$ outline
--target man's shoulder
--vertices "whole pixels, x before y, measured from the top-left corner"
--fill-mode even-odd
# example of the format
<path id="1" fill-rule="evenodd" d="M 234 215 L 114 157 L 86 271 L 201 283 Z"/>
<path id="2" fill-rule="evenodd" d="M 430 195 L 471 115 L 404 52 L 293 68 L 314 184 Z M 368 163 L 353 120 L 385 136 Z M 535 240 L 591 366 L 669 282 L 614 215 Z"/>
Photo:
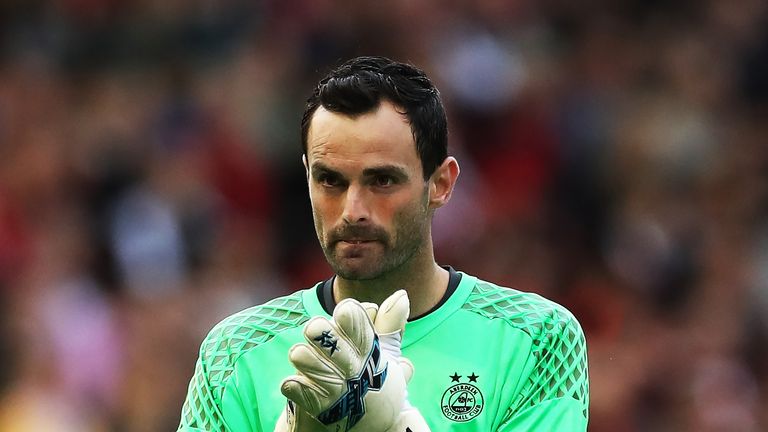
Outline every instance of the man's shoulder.
<path id="1" fill-rule="evenodd" d="M 516 416 L 529 408 L 550 400 L 559 399 L 577 402 L 584 419 L 588 418 L 589 387 L 585 337 L 581 327 L 572 313 L 563 306 L 540 295 L 501 286 L 478 279 L 463 306 L 464 309 L 492 320 L 502 320 L 510 326 L 526 333 L 532 339 L 529 353 L 530 367 L 522 381 L 518 396 L 508 410 L 504 422 L 511 421 Z"/>
<path id="2" fill-rule="evenodd" d="M 205 356 L 216 355 L 225 352 L 231 356 L 235 356 L 267 342 L 284 331 L 303 325 L 310 317 L 307 312 L 303 300 L 306 289 L 283 296 L 275 298 L 262 304 L 250 307 L 226 317 L 213 327 L 203 341 L 201 348 L 201 354 Z"/>
<path id="3" fill-rule="evenodd" d="M 565 307 L 536 293 L 526 292 L 477 279 L 468 298 L 463 304 L 462 309 L 478 314 L 486 318 L 503 320 L 511 326 L 527 333 L 534 339 L 539 339 L 547 335 L 556 334 L 571 334 L 575 337 L 583 337 L 581 327 L 572 313 Z"/>

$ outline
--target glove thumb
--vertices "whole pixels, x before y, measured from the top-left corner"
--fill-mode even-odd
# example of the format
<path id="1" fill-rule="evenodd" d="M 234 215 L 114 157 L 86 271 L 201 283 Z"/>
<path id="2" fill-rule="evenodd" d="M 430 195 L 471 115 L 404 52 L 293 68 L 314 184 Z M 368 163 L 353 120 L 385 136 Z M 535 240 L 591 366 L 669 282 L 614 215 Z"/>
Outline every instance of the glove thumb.
<path id="1" fill-rule="evenodd" d="M 403 374 L 406 384 L 410 381 L 413 375 L 415 370 L 414 366 L 410 360 L 404 357 L 399 357 L 398 361 L 402 370 Z"/>
<path id="2" fill-rule="evenodd" d="M 363 307 L 371 322 L 371 323 L 375 323 L 376 315 L 377 315 L 379 306 L 377 304 L 369 302 L 362 302 L 361 305 Z"/>
<path id="3" fill-rule="evenodd" d="M 380 335 L 385 335 L 404 331 L 405 324 L 410 313 L 410 305 L 406 290 L 398 290 L 382 302 L 378 309 L 374 323 L 375 330 Z"/>

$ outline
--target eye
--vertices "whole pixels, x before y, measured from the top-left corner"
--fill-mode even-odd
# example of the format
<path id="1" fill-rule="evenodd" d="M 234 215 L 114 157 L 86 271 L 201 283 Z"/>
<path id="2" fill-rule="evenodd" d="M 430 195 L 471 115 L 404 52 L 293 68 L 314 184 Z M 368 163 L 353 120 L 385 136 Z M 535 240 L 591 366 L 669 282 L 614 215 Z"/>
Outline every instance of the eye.
<path id="1" fill-rule="evenodd" d="M 383 188 L 389 187 L 394 185 L 396 181 L 395 180 L 392 176 L 386 175 L 379 175 L 374 178 L 374 185 L 378 187 L 385 187 Z"/>
<path id="2" fill-rule="evenodd" d="M 340 185 L 340 179 L 336 176 L 332 174 L 328 173 L 323 173 L 318 175 L 316 181 L 321 185 L 325 187 L 336 187 Z"/>

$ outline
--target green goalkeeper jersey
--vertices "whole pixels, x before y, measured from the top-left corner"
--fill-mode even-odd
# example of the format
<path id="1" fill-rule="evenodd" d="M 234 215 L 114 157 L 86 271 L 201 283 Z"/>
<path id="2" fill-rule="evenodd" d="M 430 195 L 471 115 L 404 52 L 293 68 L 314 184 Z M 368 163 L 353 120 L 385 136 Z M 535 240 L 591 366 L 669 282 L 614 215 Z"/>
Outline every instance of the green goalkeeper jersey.
<path id="1" fill-rule="evenodd" d="M 538 295 L 501 287 L 451 269 L 451 285 L 442 303 L 429 313 L 406 324 L 401 353 L 413 362 L 416 371 L 408 386 L 408 399 L 422 414 L 432 431 L 499 431 L 586 431 L 588 416 L 588 381 L 585 338 L 577 321 L 567 309 Z M 329 311 L 333 306 L 329 296 L 331 283 L 327 282 L 231 315 L 214 327 L 204 340 L 182 411 L 179 431 L 272 431 L 287 401 L 280 391 L 280 381 L 296 372 L 287 358 L 289 347 L 303 340 L 303 324 L 314 316 L 330 317 Z"/>

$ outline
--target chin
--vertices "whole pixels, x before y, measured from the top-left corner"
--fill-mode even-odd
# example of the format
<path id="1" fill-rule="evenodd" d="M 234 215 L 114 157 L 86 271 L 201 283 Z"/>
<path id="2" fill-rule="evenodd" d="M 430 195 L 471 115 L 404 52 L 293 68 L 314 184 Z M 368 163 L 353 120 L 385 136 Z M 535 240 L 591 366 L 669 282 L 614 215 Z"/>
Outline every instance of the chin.
<path id="1" fill-rule="evenodd" d="M 360 271 L 356 269 L 338 269 L 335 273 L 339 276 L 346 280 L 359 281 L 372 280 L 377 278 L 381 276 L 381 272 Z"/>
<path id="2" fill-rule="evenodd" d="M 335 274 L 347 280 L 362 281 L 376 279 L 380 277 L 384 272 L 381 268 L 371 268 L 366 266 L 342 265 L 336 264 L 332 266 Z"/>

